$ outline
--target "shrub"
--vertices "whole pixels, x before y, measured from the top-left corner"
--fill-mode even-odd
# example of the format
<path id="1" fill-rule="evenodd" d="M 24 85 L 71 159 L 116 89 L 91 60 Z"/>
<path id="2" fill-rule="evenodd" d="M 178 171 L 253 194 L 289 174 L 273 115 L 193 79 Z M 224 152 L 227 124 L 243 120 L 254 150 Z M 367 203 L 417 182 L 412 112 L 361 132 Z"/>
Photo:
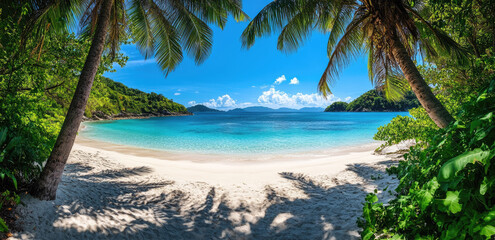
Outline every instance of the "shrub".
<path id="1" fill-rule="evenodd" d="M 495 234 L 495 102 L 495 81 L 492 81 L 491 86 L 475 99 L 467 103 L 462 109 L 457 121 L 444 130 L 438 130 L 425 150 L 420 146 L 413 147 L 409 153 L 405 155 L 405 160 L 400 162 L 397 168 L 390 171 L 397 173 L 400 183 L 396 190 L 398 196 L 386 205 L 379 203 L 376 195 L 372 194 L 368 195 L 363 210 L 363 216 L 358 222 L 363 229 L 362 235 L 363 239 L 389 238 L 401 239 L 491 239 Z"/>

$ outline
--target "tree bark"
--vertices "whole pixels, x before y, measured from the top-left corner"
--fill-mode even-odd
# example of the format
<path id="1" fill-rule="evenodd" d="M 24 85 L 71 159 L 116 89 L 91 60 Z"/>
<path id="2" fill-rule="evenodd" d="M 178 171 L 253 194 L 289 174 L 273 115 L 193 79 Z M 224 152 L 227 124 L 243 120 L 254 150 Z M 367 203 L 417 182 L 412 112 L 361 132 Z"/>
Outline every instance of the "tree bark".
<path id="1" fill-rule="evenodd" d="M 429 116 L 439 128 L 444 128 L 454 121 L 454 119 L 444 106 L 440 102 L 432 92 L 430 88 L 420 73 L 415 64 L 396 34 L 393 30 L 389 32 L 389 39 L 392 50 L 393 57 L 399 65 L 405 77 L 419 101 Z"/>
<path id="2" fill-rule="evenodd" d="M 77 134 L 85 109 L 96 74 L 101 60 L 101 56 L 103 52 L 107 34 L 107 30 L 110 20 L 110 16 L 113 0 L 107 0 L 103 2 L 99 11 L 98 20 L 91 46 L 84 65 L 80 75 L 78 83 L 64 122 L 53 149 L 42 172 L 40 177 L 33 190 L 33 195 L 43 200 L 54 200 L 56 197 L 56 191 L 60 182 L 63 171 Z"/>

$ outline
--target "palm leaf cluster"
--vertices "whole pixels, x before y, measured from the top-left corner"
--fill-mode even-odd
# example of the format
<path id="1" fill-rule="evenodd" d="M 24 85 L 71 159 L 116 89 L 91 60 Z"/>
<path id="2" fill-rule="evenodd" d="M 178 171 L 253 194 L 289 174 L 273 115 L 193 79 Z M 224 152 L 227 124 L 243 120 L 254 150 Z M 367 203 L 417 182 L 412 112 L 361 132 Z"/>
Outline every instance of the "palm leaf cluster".
<path id="1" fill-rule="evenodd" d="M 74 27 L 78 22 L 83 37 L 91 37 L 97 25 L 100 7 L 104 1 L 113 1 L 109 26 L 107 32 L 106 48 L 112 57 L 119 49 L 119 44 L 131 38 L 146 59 L 154 57 L 163 71 L 167 74 L 176 68 L 183 58 L 184 51 L 196 61 L 197 65 L 201 63 L 209 56 L 212 46 L 213 32 L 208 23 L 223 28 L 231 14 L 236 21 L 243 21 L 249 18 L 242 10 L 241 0 L 32 0 L 35 11 L 33 11 L 33 19 L 38 22 L 58 23 Z"/>
<path id="2" fill-rule="evenodd" d="M 366 55 L 368 59 L 368 70 L 370 79 L 376 87 L 384 90 L 388 99 L 399 100 L 409 88 L 407 83 L 402 76 L 401 71 L 392 52 L 391 37 L 397 37 L 404 46 L 411 58 L 416 58 L 418 53 L 432 61 L 436 59 L 439 55 L 450 54 L 458 59 L 464 58 L 463 49 L 445 33 L 437 29 L 422 18 L 419 12 L 428 10 L 421 5 L 414 5 L 406 0 L 275 0 L 262 9 L 253 19 L 243 32 L 242 37 L 243 46 L 248 48 L 252 46 L 257 38 L 279 31 L 277 49 L 288 52 L 296 50 L 313 31 L 317 30 L 328 35 L 327 52 L 329 61 L 319 82 L 318 89 L 324 96 L 331 94 L 330 85 L 338 76 L 339 71 L 359 56 Z"/>

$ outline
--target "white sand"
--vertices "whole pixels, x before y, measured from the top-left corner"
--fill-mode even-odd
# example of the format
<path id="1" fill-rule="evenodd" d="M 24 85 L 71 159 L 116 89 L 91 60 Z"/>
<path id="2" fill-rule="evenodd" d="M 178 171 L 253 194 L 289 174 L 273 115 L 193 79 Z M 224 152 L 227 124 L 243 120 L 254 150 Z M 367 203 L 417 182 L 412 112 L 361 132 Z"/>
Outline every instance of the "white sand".
<path id="1" fill-rule="evenodd" d="M 303 154 L 279 157 L 280 161 L 213 161 L 197 162 L 195 155 L 184 155 L 185 160 L 166 160 L 166 154 L 158 152 L 162 159 L 122 149 L 118 152 L 112 151 L 108 144 L 92 143 L 79 139 L 75 145 L 65 170 L 55 201 L 40 201 L 29 196 L 23 196 L 22 201 L 27 205 L 17 207 L 24 232 L 14 233 L 13 239 L 355 239 L 359 238 L 359 229 L 356 222 L 362 211 L 364 196 L 378 188 L 379 198 L 385 201 L 391 197 L 389 191 L 383 191 L 387 186 L 392 191 L 397 185 L 397 180 L 385 174 L 385 167 L 396 162 L 393 155 L 377 155 L 372 152 L 380 144 L 375 144 L 338 151 L 330 151 L 325 154 Z"/>

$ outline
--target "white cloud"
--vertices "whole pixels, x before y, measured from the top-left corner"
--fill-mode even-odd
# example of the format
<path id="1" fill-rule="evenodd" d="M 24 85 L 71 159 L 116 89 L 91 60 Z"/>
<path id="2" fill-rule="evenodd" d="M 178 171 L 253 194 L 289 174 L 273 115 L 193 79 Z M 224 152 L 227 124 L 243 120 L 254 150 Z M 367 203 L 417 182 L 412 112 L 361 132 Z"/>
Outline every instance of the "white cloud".
<path id="1" fill-rule="evenodd" d="M 326 99 L 320 95 L 316 93 L 308 94 L 299 93 L 295 94 L 289 94 L 282 91 L 277 90 L 274 88 L 270 88 L 269 90 L 262 93 L 258 98 L 258 103 L 262 105 L 274 108 L 285 107 L 293 108 L 312 107 L 325 107 L 336 101 L 340 101 L 341 99 L 331 95 Z"/>
<path id="2" fill-rule="evenodd" d="M 280 76 L 282 77 L 277 78 L 275 82 L 273 83 L 279 85 L 283 82 L 287 80 L 286 79 L 285 75 Z"/>
<path id="3" fill-rule="evenodd" d="M 349 97 L 346 97 L 344 101 L 346 102 L 350 102 L 352 98 L 353 97 L 347 96 Z"/>
<path id="4" fill-rule="evenodd" d="M 181 93 L 177 92 L 173 94 L 176 96 L 181 95 Z"/>
<path id="5" fill-rule="evenodd" d="M 238 102 L 232 98 L 228 93 L 215 99 L 211 99 L 206 102 L 201 102 L 191 101 L 187 103 L 191 106 L 199 104 L 212 108 L 222 109 L 243 108 L 253 106 L 263 106 L 273 108 L 279 108 L 283 107 L 299 109 L 305 107 L 325 107 L 336 101 L 342 101 L 341 99 L 332 95 L 328 96 L 326 99 L 317 93 L 305 94 L 301 93 L 291 94 L 275 89 L 275 87 L 271 87 L 269 90 L 265 91 L 257 98 L 257 102 Z M 348 97 L 344 99 L 347 101 L 352 98 Z"/>
<path id="6" fill-rule="evenodd" d="M 216 99 L 210 99 L 208 102 L 198 103 L 195 101 L 191 101 L 187 104 L 191 105 L 195 105 L 199 104 L 212 108 L 232 108 L 237 107 L 236 101 L 229 96 L 231 95 L 226 94 L 222 96 L 220 96 Z"/>
<path id="7" fill-rule="evenodd" d="M 289 84 L 295 85 L 299 84 L 299 80 L 295 77 L 291 79 Z"/>

